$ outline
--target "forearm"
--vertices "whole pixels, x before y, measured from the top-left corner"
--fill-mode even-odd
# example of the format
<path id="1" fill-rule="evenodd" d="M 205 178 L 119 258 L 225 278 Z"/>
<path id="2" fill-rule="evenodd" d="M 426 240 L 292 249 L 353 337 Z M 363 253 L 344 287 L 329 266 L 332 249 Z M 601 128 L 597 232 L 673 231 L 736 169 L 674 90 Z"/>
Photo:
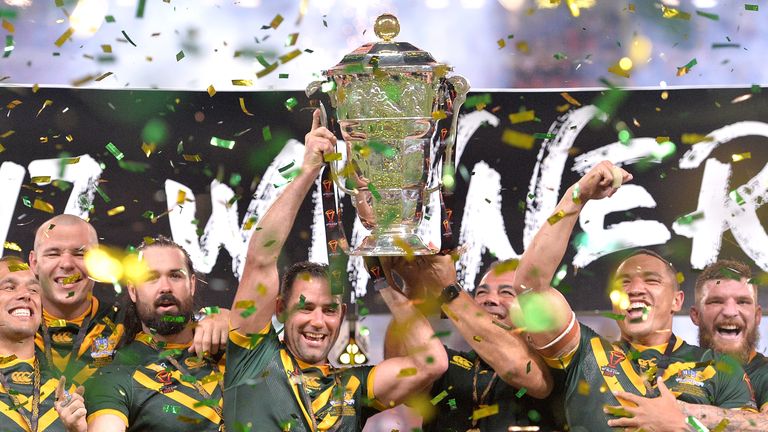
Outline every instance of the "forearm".
<path id="1" fill-rule="evenodd" d="M 547 289 L 553 276 L 565 253 L 574 227 L 578 219 L 578 215 L 583 207 L 581 200 L 574 200 L 575 185 L 568 189 L 550 217 L 542 226 L 526 249 L 520 260 L 516 274 L 515 285 L 521 289 Z"/>
<path id="2" fill-rule="evenodd" d="M 413 362 L 418 370 L 428 375 L 436 376 L 442 374 L 447 366 L 445 350 L 440 340 L 434 336 L 434 331 L 429 322 L 405 296 L 391 288 L 387 287 L 380 291 L 382 297 L 392 313 L 393 319 L 391 336 L 394 340 L 390 341 L 391 346 L 397 347 L 398 354 L 406 354 Z"/>
<path id="3" fill-rule="evenodd" d="M 520 333 L 511 328 L 506 328 L 496 321 L 471 298 L 466 292 L 462 292 L 458 297 L 449 303 L 443 305 L 443 309 L 467 342 L 480 357 L 498 373 L 499 377 L 512 386 L 518 388 L 526 388 L 528 394 L 536 398 L 543 398 L 548 396 L 551 391 L 552 383 L 551 376 L 541 357 L 532 352 Z"/>
<path id="4" fill-rule="evenodd" d="M 691 416 L 695 418 L 710 429 L 718 427 L 722 431 L 733 431 L 762 432 L 768 430 L 768 414 L 751 412 L 737 409 L 727 409 L 709 405 L 691 404 L 678 401 L 678 404 L 686 417 Z"/>

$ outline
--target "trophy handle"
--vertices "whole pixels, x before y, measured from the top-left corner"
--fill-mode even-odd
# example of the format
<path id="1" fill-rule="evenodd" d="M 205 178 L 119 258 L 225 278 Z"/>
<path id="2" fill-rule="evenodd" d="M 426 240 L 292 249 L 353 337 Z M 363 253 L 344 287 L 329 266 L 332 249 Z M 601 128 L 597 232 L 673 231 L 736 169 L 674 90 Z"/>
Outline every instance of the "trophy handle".
<path id="1" fill-rule="evenodd" d="M 453 159 L 453 146 L 454 146 L 457 134 L 457 125 L 460 109 L 462 105 L 466 100 L 466 96 L 470 88 L 469 82 L 463 77 L 459 75 L 455 75 L 446 79 L 452 85 L 456 95 L 452 102 L 453 108 L 453 113 L 451 123 L 450 133 L 446 140 L 446 149 L 445 153 L 444 166 L 449 166 L 455 169 Z"/>
<path id="2" fill-rule="evenodd" d="M 337 187 L 345 193 L 351 196 L 356 196 L 359 194 L 359 190 L 355 189 L 349 189 L 344 185 L 342 183 L 339 179 L 339 171 L 338 164 L 340 162 L 335 160 L 328 162 L 331 172 L 332 178 Z"/>

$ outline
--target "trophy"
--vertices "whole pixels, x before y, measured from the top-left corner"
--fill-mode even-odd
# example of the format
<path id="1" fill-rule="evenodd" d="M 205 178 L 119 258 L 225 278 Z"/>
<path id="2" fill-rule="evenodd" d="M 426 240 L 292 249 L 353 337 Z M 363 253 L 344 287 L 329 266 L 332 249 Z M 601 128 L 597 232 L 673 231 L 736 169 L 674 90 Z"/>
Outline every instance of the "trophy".
<path id="1" fill-rule="evenodd" d="M 380 41 L 366 44 L 345 56 L 339 64 L 323 72 L 325 80 L 312 82 L 306 89 L 307 97 L 316 97 L 324 93 L 328 95 L 343 139 L 334 155 L 325 155 L 331 171 L 331 178 L 338 189 L 350 195 L 360 220 L 371 232 L 350 255 L 373 256 L 424 255 L 437 253 L 437 248 L 428 246 L 417 233 L 426 206 L 433 192 L 440 190 L 442 183 L 441 169 L 453 171 L 453 149 L 459 110 L 469 89 L 468 81 L 460 76 L 445 76 L 453 69 L 447 65 L 437 63 L 430 54 L 408 43 L 393 41 L 400 29 L 398 19 L 389 13 L 376 18 L 374 30 Z M 327 125 L 325 106 L 321 103 L 321 120 Z"/>

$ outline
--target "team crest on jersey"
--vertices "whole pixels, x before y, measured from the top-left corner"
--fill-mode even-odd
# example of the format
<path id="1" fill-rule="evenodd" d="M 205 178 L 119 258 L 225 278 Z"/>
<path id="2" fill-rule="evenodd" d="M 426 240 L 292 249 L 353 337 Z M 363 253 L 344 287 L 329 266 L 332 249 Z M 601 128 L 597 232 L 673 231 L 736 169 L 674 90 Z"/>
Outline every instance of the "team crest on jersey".
<path id="1" fill-rule="evenodd" d="M 451 359 L 450 363 L 454 364 L 467 370 L 470 370 L 472 366 L 472 362 L 471 362 L 467 359 L 458 355 L 454 355 Z"/>
<path id="2" fill-rule="evenodd" d="M 685 370 L 681 370 L 675 380 L 678 384 L 691 385 L 689 386 L 703 387 L 704 385 L 703 381 L 698 372 L 699 371 L 687 369 Z"/>
<path id="3" fill-rule="evenodd" d="M 330 402 L 331 407 L 331 411 L 334 415 L 339 416 L 356 416 L 355 407 L 355 400 L 351 391 L 345 391 L 344 394 L 343 400 L 339 400 L 333 399 Z"/>
<path id="4" fill-rule="evenodd" d="M 601 366 L 601 372 L 603 376 L 609 377 L 613 377 L 619 374 L 618 369 L 618 365 L 627 358 L 624 353 L 620 351 L 615 350 L 610 352 L 608 359 L 608 365 Z"/>
<path id="5" fill-rule="evenodd" d="M 110 364 L 113 358 L 115 351 L 113 344 L 111 344 L 108 338 L 102 337 L 98 337 L 94 339 L 91 350 L 91 356 L 96 367 L 102 367 Z"/>
<path id="6" fill-rule="evenodd" d="M 32 372 L 19 371 L 11 373 L 11 381 L 16 384 L 27 385 L 32 384 Z"/>
<path id="7" fill-rule="evenodd" d="M 164 370 L 159 370 L 155 375 L 156 380 L 164 385 L 158 390 L 162 393 L 169 393 L 175 390 L 176 386 L 174 383 L 174 379 L 170 371 Z"/>
<path id="8" fill-rule="evenodd" d="M 73 342 L 73 333 L 69 331 L 57 331 L 59 332 L 54 332 L 51 336 L 53 342 L 57 344 L 64 345 L 71 345 Z"/>

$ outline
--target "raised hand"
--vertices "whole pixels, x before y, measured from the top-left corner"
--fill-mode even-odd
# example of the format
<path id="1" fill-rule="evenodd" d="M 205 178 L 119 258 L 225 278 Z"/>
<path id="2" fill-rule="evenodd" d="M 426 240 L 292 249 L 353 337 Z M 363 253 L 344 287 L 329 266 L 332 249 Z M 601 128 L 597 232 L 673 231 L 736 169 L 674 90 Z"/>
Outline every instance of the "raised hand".
<path id="1" fill-rule="evenodd" d="M 62 423 L 69 432 L 87 432 L 86 414 L 87 413 L 83 396 L 85 390 L 83 386 L 78 386 L 74 393 L 70 393 L 65 390 L 66 386 L 66 377 L 62 375 L 55 391 L 55 398 L 54 407 Z"/>
<path id="2" fill-rule="evenodd" d="M 633 177 L 630 173 L 608 161 L 602 161 L 591 169 L 578 183 L 578 193 L 574 194 L 580 199 L 585 202 L 591 199 L 600 199 L 611 196 L 618 190 L 621 185 L 630 181 Z"/>
<path id="3" fill-rule="evenodd" d="M 305 136 L 305 152 L 302 166 L 302 170 L 316 175 L 325 163 L 324 156 L 335 152 L 337 140 L 334 134 L 325 127 L 321 125 L 320 115 L 320 110 L 314 110 L 313 115 L 312 129 Z"/>

